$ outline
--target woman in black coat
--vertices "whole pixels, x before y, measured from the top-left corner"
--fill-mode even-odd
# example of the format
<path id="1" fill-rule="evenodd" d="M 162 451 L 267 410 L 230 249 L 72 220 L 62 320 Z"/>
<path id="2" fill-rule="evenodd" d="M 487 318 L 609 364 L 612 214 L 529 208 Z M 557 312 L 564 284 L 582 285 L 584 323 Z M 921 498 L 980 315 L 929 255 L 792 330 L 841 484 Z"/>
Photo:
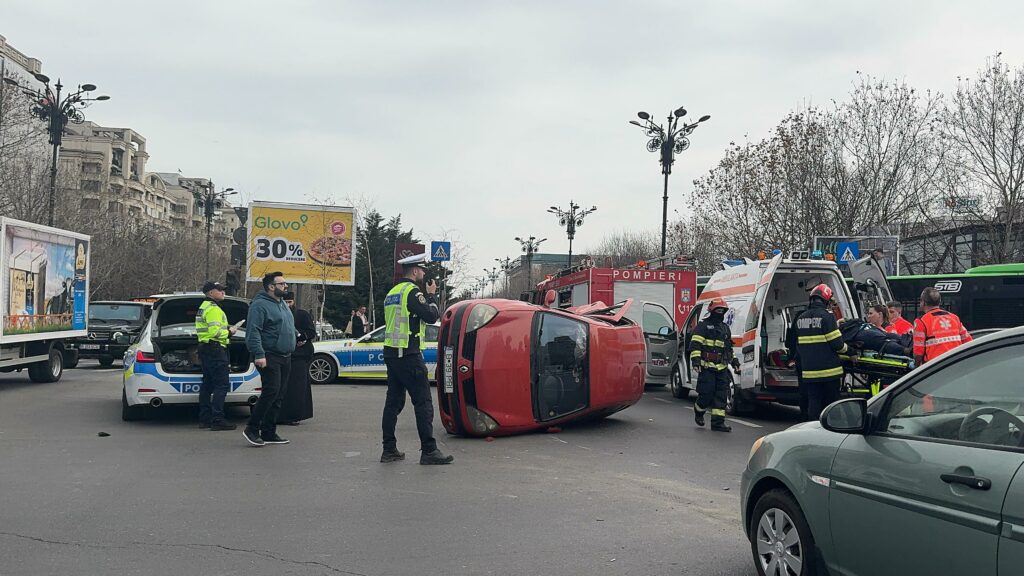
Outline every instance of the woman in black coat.
<path id="1" fill-rule="evenodd" d="M 310 313 L 304 310 L 295 308 L 294 293 L 288 291 L 283 299 L 292 311 L 296 332 L 296 348 L 291 357 L 291 368 L 287 386 L 278 417 L 278 423 L 293 425 L 297 425 L 299 421 L 312 418 L 313 412 L 311 388 L 309 378 L 309 364 L 314 351 L 313 342 L 316 338 L 315 324 Z"/>

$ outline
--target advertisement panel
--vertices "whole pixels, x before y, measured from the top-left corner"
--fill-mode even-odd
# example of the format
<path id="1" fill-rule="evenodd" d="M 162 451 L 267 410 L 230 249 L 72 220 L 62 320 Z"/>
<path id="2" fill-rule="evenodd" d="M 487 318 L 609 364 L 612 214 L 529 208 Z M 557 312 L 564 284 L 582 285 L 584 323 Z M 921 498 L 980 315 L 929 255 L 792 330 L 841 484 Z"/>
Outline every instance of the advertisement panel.
<path id="1" fill-rule="evenodd" d="M 48 338 L 83 336 L 87 335 L 88 271 L 90 252 L 90 237 L 40 225 L 3 218 L 0 222 L 2 241 L 0 246 L 0 334 L 6 342 L 37 340 L 43 334 Z"/>
<path id="2" fill-rule="evenodd" d="M 349 207 L 325 206 L 264 202 L 252 202 L 249 207 L 247 226 L 247 281 L 260 281 L 267 272 L 280 271 L 290 284 L 321 284 L 353 286 L 356 255 L 354 248 L 354 230 L 357 219 L 354 209 Z"/>
<path id="3" fill-rule="evenodd" d="M 399 260 L 425 252 L 425 245 L 417 243 L 396 243 L 394 254 L 394 282 L 396 283 L 402 278 L 403 274 L 402 266 L 398 264 Z"/>

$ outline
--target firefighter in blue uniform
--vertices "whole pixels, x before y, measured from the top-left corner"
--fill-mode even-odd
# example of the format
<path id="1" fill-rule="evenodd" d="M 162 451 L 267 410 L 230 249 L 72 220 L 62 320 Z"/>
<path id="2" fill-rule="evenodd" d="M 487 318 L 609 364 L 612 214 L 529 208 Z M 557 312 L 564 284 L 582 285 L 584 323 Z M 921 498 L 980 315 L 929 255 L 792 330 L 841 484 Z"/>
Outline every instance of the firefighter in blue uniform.
<path id="1" fill-rule="evenodd" d="M 426 276 L 427 253 L 398 260 L 405 275 L 389 292 L 385 300 L 385 336 L 383 357 L 387 368 L 387 395 L 382 417 L 383 449 L 380 461 L 385 463 L 404 460 L 404 453 L 398 450 L 395 432 L 398 416 L 404 407 L 406 392 L 410 396 L 414 409 L 421 446 L 420 464 L 429 465 L 450 464 L 455 458 L 440 452 L 433 434 L 433 408 L 422 350 L 426 325 L 436 322 L 440 315 L 435 296 L 437 286 L 433 279 L 425 284 L 425 295 L 419 286 Z"/>
<path id="2" fill-rule="evenodd" d="M 729 307 L 723 300 L 713 300 L 709 306 L 709 316 L 698 324 L 691 339 L 690 361 L 694 371 L 698 373 L 697 388 L 698 398 L 694 405 L 695 421 L 699 426 L 704 426 L 705 422 L 704 414 L 710 409 L 711 415 L 711 431 L 730 432 L 731 428 L 725 421 L 725 410 L 730 382 L 729 365 L 738 368 L 739 362 L 734 358 L 731 331 L 724 319 Z"/>
<path id="3" fill-rule="evenodd" d="M 796 330 L 796 352 L 799 359 L 801 406 L 806 406 L 805 418 L 812 421 L 818 419 L 822 410 L 831 403 L 839 399 L 840 389 L 844 375 L 844 370 L 839 355 L 847 352 L 847 346 L 843 339 L 835 317 L 828 308 L 833 298 L 833 291 L 827 284 L 819 284 L 812 289 L 809 296 L 809 307 L 797 317 L 795 324 Z"/>

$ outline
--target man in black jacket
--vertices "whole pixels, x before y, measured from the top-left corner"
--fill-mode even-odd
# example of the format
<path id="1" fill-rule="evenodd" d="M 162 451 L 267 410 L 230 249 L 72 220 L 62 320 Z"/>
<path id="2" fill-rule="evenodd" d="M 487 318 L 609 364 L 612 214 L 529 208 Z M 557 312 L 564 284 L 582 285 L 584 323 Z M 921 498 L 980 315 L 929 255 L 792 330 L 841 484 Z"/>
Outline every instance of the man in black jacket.
<path id="1" fill-rule="evenodd" d="M 731 378 L 728 371 L 731 363 L 734 367 L 739 365 L 733 354 L 733 346 L 730 327 L 723 321 L 729 306 L 722 300 L 714 300 L 709 305 L 709 316 L 698 324 L 691 339 L 691 347 L 690 360 L 694 371 L 698 373 L 697 386 L 698 398 L 694 405 L 695 421 L 700 427 L 705 425 L 704 413 L 711 410 L 711 431 L 730 432 L 732 428 L 725 422 L 725 410 Z"/>
<path id="2" fill-rule="evenodd" d="M 843 339 L 834 315 L 828 308 L 833 296 L 832 289 L 825 284 L 819 284 L 810 291 L 809 306 L 796 320 L 796 351 L 799 358 L 801 407 L 806 406 L 806 420 L 817 420 L 825 407 L 838 400 L 844 372 L 839 355 L 847 352 L 847 346 Z"/>

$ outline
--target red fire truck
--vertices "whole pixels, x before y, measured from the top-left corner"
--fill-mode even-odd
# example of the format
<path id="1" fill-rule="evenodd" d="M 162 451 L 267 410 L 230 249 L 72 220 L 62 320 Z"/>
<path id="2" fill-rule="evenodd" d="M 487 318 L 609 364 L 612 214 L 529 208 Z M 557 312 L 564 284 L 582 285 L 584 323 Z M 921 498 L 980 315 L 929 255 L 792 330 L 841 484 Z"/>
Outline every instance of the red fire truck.
<path id="1" fill-rule="evenodd" d="M 583 268 L 547 279 L 537 285 L 537 289 L 527 298 L 535 303 L 542 303 L 544 294 L 551 289 L 557 293 L 556 305 L 561 308 L 575 307 L 600 301 L 610 305 L 631 298 L 635 300 L 625 315 L 642 327 L 648 348 L 647 384 L 660 385 L 668 384 L 671 378 L 679 377 L 678 333 L 697 298 L 697 274 L 693 270 L 629 268 Z"/>

